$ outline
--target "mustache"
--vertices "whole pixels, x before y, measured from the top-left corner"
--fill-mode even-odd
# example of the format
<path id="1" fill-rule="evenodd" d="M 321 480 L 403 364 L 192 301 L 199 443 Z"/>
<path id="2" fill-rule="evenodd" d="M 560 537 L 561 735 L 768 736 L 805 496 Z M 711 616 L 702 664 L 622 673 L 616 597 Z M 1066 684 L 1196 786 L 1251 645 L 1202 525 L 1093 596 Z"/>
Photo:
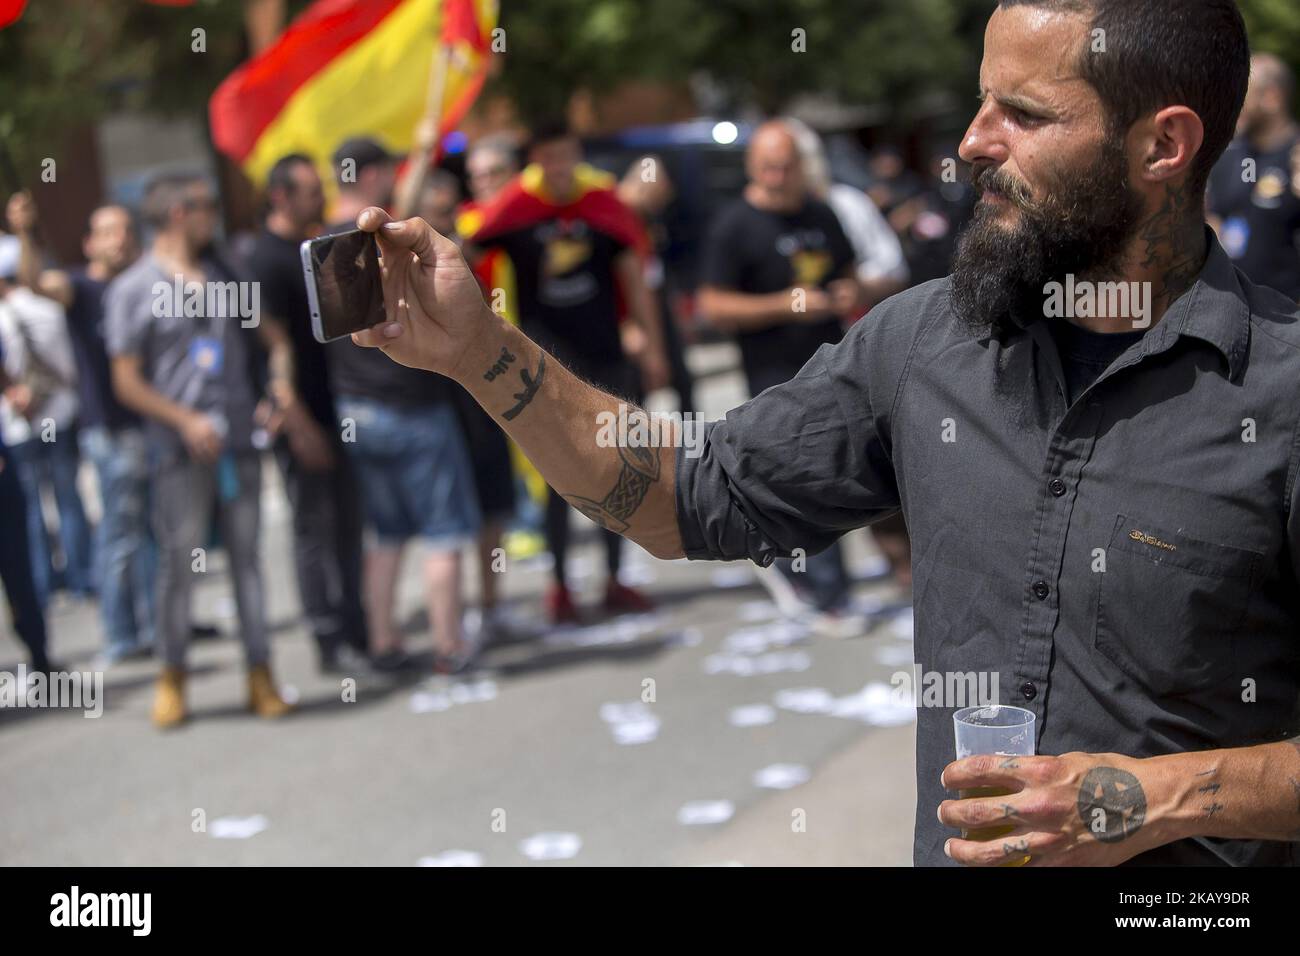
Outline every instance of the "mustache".
<path id="1" fill-rule="evenodd" d="M 972 169 L 971 182 L 977 193 L 982 197 L 986 192 L 1006 199 L 1025 211 L 1032 212 L 1036 210 L 1037 206 L 1027 185 L 999 168 L 993 166 L 985 165 Z"/>

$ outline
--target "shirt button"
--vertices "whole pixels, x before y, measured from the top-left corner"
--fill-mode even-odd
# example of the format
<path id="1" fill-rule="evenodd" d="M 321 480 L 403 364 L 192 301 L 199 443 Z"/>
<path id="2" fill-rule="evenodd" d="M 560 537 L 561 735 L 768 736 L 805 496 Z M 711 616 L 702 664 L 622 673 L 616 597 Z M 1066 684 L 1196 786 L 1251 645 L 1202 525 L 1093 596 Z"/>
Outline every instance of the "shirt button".
<path id="1" fill-rule="evenodd" d="M 1035 684 L 1027 681 L 1020 688 L 1022 695 L 1026 701 L 1031 701 L 1037 696 L 1037 690 Z"/>
<path id="2" fill-rule="evenodd" d="M 1053 478 L 1049 484 L 1049 491 L 1056 497 L 1060 497 L 1064 495 L 1067 489 L 1064 481 L 1059 478 Z"/>
<path id="3" fill-rule="evenodd" d="M 1050 588 L 1045 581 L 1036 581 L 1032 586 L 1032 590 L 1035 596 L 1040 600 L 1046 600 L 1050 593 Z"/>

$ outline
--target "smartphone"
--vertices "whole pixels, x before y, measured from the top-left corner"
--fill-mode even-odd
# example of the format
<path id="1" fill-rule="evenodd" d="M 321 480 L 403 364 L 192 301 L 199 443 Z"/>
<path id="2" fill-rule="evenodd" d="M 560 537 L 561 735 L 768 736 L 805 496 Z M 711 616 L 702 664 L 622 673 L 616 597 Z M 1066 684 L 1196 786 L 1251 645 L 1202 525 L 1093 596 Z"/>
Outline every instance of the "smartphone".
<path id="1" fill-rule="evenodd" d="M 320 237 L 301 243 L 300 250 L 314 336 L 321 343 L 329 342 L 369 328 L 385 320 L 385 312 L 377 247 L 372 233 L 354 230 Z"/>

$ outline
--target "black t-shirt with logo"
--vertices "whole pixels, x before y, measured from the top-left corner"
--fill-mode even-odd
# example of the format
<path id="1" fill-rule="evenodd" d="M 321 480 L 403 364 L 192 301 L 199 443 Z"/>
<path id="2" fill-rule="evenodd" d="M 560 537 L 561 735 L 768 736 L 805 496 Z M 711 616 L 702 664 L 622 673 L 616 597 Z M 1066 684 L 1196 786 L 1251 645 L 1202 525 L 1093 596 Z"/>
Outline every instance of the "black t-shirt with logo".
<path id="1" fill-rule="evenodd" d="M 1239 138 L 1232 143 L 1212 172 L 1209 191 L 1209 210 L 1223 219 L 1221 242 L 1236 265 L 1254 282 L 1273 287 L 1293 300 L 1300 300 L 1300 200 L 1293 187 L 1292 154 L 1300 145 L 1300 137 L 1292 137 L 1279 148 L 1266 152 L 1257 151 L 1245 138 Z M 1253 159 L 1253 169 L 1245 163 Z"/>
<path id="2" fill-rule="evenodd" d="M 810 199 L 798 212 L 784 213 L 760 210 L 742 198 L 724 208 L 712 224 L 704 249 L 701 284 L 748 294 L 770 294 L 794 287 L 823 289 L 833 279 L 844 277 L 855 260 L 852 247 L 829 205 Z M 822 344 L 839 342 L 843 328 L 838 318 L 809 323 L 790 322 L 738 334 L 744 368 L 752 394 L 792 379 Z"/>
<path id="3" fill-rule="evenodd" d="M 618 298 L 614 259 L 629 247 L 615 237 L 597 229 L 583 219 L 559 216 L 507 232 L 482 243 L 486 247 L 501 248 L 509 257 L 514 268 L 520 326 L 541 346 L 588 370 L 621 365 L 623 354 L 618 324 Z"/>

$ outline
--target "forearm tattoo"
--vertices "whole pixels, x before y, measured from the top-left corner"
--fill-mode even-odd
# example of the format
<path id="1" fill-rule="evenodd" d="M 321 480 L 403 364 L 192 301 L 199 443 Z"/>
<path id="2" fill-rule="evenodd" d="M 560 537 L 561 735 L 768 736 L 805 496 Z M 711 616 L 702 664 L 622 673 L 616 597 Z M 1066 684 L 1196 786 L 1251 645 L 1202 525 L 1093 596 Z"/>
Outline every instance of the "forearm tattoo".
<path id="1" fill-rule="evenodd" d="M 490 382 L 501 375 L 505 374 L 509 365 L 516 361 L 516 356 L 512 353 L 506 347 L 502 347 L 501 353 L 496 362 L 485 371 L 483 375 L 484 380 Z"/>
<path id="2" fill-rule="evenodd" d="M 571 505 L 590 519 L 614 532 L 623 533 L 629 526 L 629 520 L 642 503 L 651 485 L 659 479 L 660 464 L 658 449 L 651 447 L 619 447 L 619 453 L 623 462 L 615 485 L 601 501 L 575 495 L 563 495 Z"/>
<path id="3" fill-rule="evenodd" d="M 1216 798 L 1221 788 L 1218 782 L 1210 781 L 1198 787 L 1197 793 L 1204 795 L 1208 802 L 1200 808 L 1205 811 L 1205 817 L 1210 818 L 1223 809 L 1224 805 L 1218 802 Z M 1201 777 L 1213 776 L 1217 771 L 1213 769 L 1195 775 Z"/>
<path id="4" fill-rule="evenodd" d="M 1138 778 L 1129 772 L 1117 768 L 1104 766 L 1092 769 L 1085 776 L 1080 787 L 1077 804 L 1078 814 L 1085 827 L 1101 842 L 1110 843 L 1120 842 L 1133 836 L 1139 831 L 1145 819 L 1147 803 L 1144 791 Z"/>
<path id="5" fill-rule="evenodd" d="M 520 375 L 523 386 L 523 390 L 514 394 L 516 404 L 502 413 L 502 417 L 508 421 L 513 420 L 532 402 L 543 382 L 546 365 L 546 356 L 543 352 L 539 357 L 539 365 L 536 373 L 530 374 L 527 368 L 520 369 Z"/>

